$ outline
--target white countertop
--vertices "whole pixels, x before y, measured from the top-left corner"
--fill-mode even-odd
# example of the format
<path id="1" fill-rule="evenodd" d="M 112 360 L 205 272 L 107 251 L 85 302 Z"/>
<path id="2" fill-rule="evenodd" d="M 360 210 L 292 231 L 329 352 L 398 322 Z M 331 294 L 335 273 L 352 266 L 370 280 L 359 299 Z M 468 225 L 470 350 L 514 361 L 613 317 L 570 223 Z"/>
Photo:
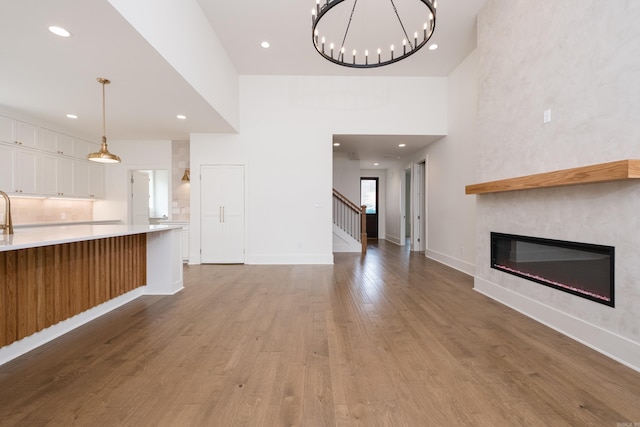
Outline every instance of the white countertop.
<path id="1" fill-rule="evenodd" d="M 91 225 L 86 224 L 82 225 L 58 226 L 14 229 L 14 235 L 6 235 L 0 234 L 0 252 L 5 251 L 61 244 L 80 241 L 92 240 L 112 237 L 136 234 L 158 232 L 173 229 L 180 229 L 180 226 L 167 224 L 157 225 L 130 225 L 108 224 Z"/>

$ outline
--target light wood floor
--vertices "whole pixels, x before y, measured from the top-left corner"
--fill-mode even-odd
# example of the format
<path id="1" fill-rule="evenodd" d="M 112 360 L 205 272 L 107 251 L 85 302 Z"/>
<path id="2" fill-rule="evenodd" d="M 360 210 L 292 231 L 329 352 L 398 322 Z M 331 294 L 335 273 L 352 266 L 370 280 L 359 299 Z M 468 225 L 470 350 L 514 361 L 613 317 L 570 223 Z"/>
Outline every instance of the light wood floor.
<path id="1" fill-rule="evenodd" d="M 0 425 L 163 426 L 335 426 L 625 426 L 640 422 L 640 374 L 615 362 L 473 291 L 470 277 L 383 241 L 371 246 L 367 255 L 337 253 L 335 266 L 190 266 L 185 269 L 186 290 L 172 297 L 143 297 L 0 368 Z"/>

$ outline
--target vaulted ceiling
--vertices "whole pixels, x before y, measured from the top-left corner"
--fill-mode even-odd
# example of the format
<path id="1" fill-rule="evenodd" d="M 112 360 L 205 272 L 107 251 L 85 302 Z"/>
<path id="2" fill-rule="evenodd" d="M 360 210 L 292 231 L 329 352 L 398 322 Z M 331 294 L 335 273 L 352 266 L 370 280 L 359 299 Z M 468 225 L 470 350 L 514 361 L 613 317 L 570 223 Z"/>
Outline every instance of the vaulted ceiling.
<path id="1" fill-rule="evenodd" d="M 113 83 L 106 87 L 107 133 L 110 139 L 188 139 L 189 132 L 219 132 L 222 124 L 213 119 L 215 111 L 106 0 L 0 0 L 0 110 L 14 115 L 34 118 L 54 128 L 98 141 L 101 132 L 101 88 L 96 77 L 108 77 Z M 374 75 L 397 76 L 447 76 L 475 47 L 475 22 L 477 13 L 487 0 L 441 0 L 438 5 L 437 26 L 433 41 L 440 46 L 435 52 L 424 49 L 402 62 L 378 69 L 356 70 L 338 66 L 321 58 L 311 44 L 310 13 L 314 0 L 242 1 L 198 0 L 202 10 L 239 73 L 246 75 Z M 46 30 L 51 25 L 64 26 L 73 36 L 64 40 Z M 266 40 L 272 45 L 269 49 L 261 48 L 260 43 Z M 176 120 L 176 114 L 187 114 L 188 120 Z M 65 117 L 70 112 L 79 117 L 73 120 Z"/>

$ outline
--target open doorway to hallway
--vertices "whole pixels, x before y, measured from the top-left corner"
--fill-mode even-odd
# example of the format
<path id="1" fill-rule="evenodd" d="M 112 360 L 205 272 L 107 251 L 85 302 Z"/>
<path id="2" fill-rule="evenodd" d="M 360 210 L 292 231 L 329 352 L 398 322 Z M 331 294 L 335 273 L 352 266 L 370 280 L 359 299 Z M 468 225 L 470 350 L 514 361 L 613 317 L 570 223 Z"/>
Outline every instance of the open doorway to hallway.
<path id="1" fill-rule="evenodd" d="M 379 211 L 379 179 L 376 177 L 361 177 L 360 182 L 361 186 L 361 190 L 360 194 L 361 198 L 360 206 L 366 206 L 366 233 L 368 238 L 374 239 L 378 239 Z"/>
<path id="2" fill-rule="evenodd" d="M 402 193 L 402 210 L 401 227 L 404 231 L 404 235 L 405 243 L 410 245 L 410 251 L 424 252 L 426 249 L 427 229 L 426 206 L 426 190 L 427 164 L 426 159 L 412 163 L 410 167 L 404 170 L 404 187 Z"/>

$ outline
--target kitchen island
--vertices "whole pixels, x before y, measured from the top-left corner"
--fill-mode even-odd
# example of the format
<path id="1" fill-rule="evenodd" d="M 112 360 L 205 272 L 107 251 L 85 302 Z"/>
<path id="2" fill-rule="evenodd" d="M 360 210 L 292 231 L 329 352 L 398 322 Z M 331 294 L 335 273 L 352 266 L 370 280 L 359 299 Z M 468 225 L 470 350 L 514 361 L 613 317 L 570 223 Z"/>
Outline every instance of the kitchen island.
<path id="1" fill-rule="evenodd" d="M 77 225 L 18 229 L 14 235 L 0 235 L 0 365 L 124 304 L 142 295 L 172 295 L 183 288 L 180 227 L 168 225 L 135 226 L 111 225 Z"/>

